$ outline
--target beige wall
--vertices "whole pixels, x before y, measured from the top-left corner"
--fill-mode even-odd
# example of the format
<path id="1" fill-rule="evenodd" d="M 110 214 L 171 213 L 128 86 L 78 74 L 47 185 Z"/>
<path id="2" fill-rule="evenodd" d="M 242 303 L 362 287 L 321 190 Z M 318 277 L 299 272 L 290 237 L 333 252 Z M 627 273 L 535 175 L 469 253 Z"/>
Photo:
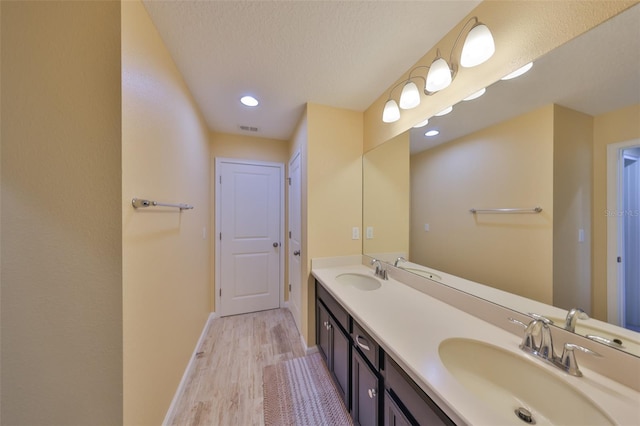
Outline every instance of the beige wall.
<path id="1" fill-rule="evenodd" d="M 554 209 L 553 217 L 553 305 L 568 310 L 575 307 L 581 307 L 591 314 L 591 215 L 593 123 L 593 117 L 555 104 L 553 122 L 554 141 L 553 200 Z M 584 241 L 579 243 L 579 233 L 582 228 L 584 235 Z"/>
<path id="2" fill-rule="evenodd" d="M 1 423 L 8 425 L 82 425 L 93 424 L 116 425 L 122 423 L 122 288 L 121 143 L 120 2 L 2 2 L 1 138 L 2 142 L 2 233 L 0 237 L 2 310 Z"/>
<path id="3" fill-rule="evenodd" d="M 409 132 L 405 132 L 386 143 L 366 153 L 363 157 L 363 177 L 366 184 L 363 188 L 363 253 L 386 261 L 393 262 L 397 256 L 408 256 L 409 250 L 410 165 L 410 150 Z M 373 227 L 373 238 L 368 238 L 365 231 L 369 227 Z"/>
<path id="4" fill-rule="evenodd" d="M 351 235 L 352 226 L 362 228 L 362 164 L 363 140 L 362 113 L 314 104 L 308 104 L 306 111 L 306 159 L 303 157 L 303 174 L 306 174 L 306 188 L 303 187 L 303 213 L 306 218 L 306 226 L 303 219 L 303 228 L 306 232 L 306 251 L 303 247 L 303 273 L 302 290 L 303 310 L 302 315 L 303 333 L 308 345 L 315 345 L 315 290 L 313 286 L 313 278 L 310 274 L 310 259 L 318 257 L 340 256 L 361 254 L 362 248 L 362 240 L 352 240 Z"/>
<path id="5" fill-rule="evenodd" d="M 141 2 L 122 2 L 122 193 L 120 201 L 122 218 L 124 363 L 124 423 L 134 425 L 156 425 L 162 422 L 210 312 L 210 184 L 209 132 L 182 78 Z M 166 202 L 186 202 L 196 207 L 192 210 L 154 208 L 134 210 L 130 204 L 133 196 Z"/>
<path id="6" fill-rule="evenodd" d="M 436 47 L 443 52 L 450 52 L 457 37 L 468 17 L 476 16 L 489 27 L 495 40 L 496 51 L 492 58 L 480 66 L 468 69 L 460 69 L 453 83 L 446 89 L 429 97 L 423 96 L 421 105 L 411 110 L 404 110 L 399 121 L 388 124 L 381 121 L 383 107 L 389 96 L 390 89 L 408 76 L 410 69 L 394 83 L 387 88 L 372 88 L 381 91 L 379 98 L 364 112 L 364 146 L 366 151 L 407 130 L 415 124 L 484 87 L 496 81 L 508 73 L 552 50 L 633 5 L 639 1 L 565 1 L 485 1 L 481 3 L 434 47 L 419 60 L 416 65 L 429 66 L 436 56 Z M 401 88 L 397 88 L 393 93 L 394 99 L 398 100 Z"/>
<path id="7" fill-rule="evenodd" d="M 215 227 L 215 190 L 216 186 L 215 177 L 215 158 L 228 158 L 279 163 L 285 164 L 285 170 L 288 163 L 288 141 L 264 138 L 247 135 L 236 135 L 212 132 L 210 136 L 210 155 L 211 171 L 210 175 L 211 195 L 211 210 L 210 227 L 214 236 L 218 233 Z M 213 259 L 215 259 L 215 241 L 211 238 L 211 290 L 211 309 L 215 312 L 215 284 L 213 280 L 215 276 L 215 267 Z M 284 277 L 284 292 L 285 300 L 288 299 L 288 287 L 287 282 L 288 272 L 285 266 Z M 282 253 L 289 253 L 285 249 Z M 288 196 L 287 190 L 284 198 Z M 289 222 L 285 221 L 285 225 Z"/>
<path id="8" fill-rule="evenodd" d="M 531 112 L 411 157 L 411 226 L 410 249 L 411 261 L 546 303 L 551 303 L 552 299 L 553 148 L 553 104 Z M 470 214 L 470 208 L 521 208 L 541 206 L 543 213 L 522 215 Z M 424 224 L 429 224 L 429 232 L 424 231 Z"/>
<path id="9" fill-rule="evenodd" d="M 607 206 L 607 146 L 614 143 L 628 141 L 640 138 L 640 105 L 636 105 L 594 117 L 593 160 L 593 220 L 592 224 L 593 246 L 592 268 L 593 280 L 593 317 L 607 321 L 607 222 L 605 213 Z"/>

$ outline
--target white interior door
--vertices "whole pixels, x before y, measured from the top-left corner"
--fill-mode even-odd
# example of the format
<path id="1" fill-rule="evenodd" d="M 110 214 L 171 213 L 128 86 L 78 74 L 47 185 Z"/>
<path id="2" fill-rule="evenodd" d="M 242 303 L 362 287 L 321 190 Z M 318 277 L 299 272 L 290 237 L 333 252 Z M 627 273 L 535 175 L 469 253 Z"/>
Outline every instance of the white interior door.
<path id="1" fill-rule="evenodd" d="M 301 182 L 300 153 L 296 152 L 290 161 L 289 166 L 289 256 L 289 307 L 299 331 L 301 331 L 301 308 L 302 304 L 301 295 L 301 230 Z"/>
<path id="2" fill-rule="evenodd" d="M 216 203 L 217 244 L 216 251 L 216 282 L 217 292 L 216 311 L 223 316 L 276 308 L 280 306 L 281 272 L 282 210 L 283 164 L 242 162 L 237 160 L 226 160 L 216 159 L 217 180 Z"/>

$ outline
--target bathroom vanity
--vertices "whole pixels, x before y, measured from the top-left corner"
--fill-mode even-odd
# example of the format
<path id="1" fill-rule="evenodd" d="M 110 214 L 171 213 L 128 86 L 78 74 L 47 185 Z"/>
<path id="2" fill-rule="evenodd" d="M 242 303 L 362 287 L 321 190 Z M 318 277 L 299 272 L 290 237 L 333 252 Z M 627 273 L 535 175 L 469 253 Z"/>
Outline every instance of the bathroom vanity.
<path id="1" fill-rule="evenodd" d="M 460 294 L 444 303 L 442 295 L 429 294 L 429 280 L 390 267 L 389 279 L 385 280 L 375 274 L 372 268 L 363 264 L 367 258 L 355 256 L 346 258 L 313 259 L 312 273 L 316 280 L 316 341 L 344 402 L 356 425 L 409 425 L 418 424 L 471 425 L 576 424 L 638 424 L 640 392 L 581 364 L 584 377 L 575 377 L 519 349 L 524 332 L 510 321 L 509 311 L 502 308 L 495 311 L 493 321 L 469 313 L 475 309 L 465 302 L 465 294 L 454 289 L 443 289 Z M 615 363 L 617 359 L 604 351 L 600 363 Z M 585 361 L 586 355 L 578 354 L 578 363 Z M 634 374 L 639 373 L 634 363 Z"/>

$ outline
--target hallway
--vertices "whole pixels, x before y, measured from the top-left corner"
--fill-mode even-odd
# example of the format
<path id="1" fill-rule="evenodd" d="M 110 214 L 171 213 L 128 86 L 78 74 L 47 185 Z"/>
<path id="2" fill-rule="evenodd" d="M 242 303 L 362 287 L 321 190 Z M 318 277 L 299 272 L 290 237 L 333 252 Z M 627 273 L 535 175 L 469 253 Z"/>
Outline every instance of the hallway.
<path id="1" fill-rule="evenodd" d="M 193 365 L 193 369 L 188 379 L 183 393 L 175 406 L 174 416 L 168 421 L 169 425 L 263 425 L 263 401 L 262 374 L 264 366 L 305 355 L 300 336 L 290 312 L 285 308 L 265 311 L 214 319 L 210 324 Z"/>

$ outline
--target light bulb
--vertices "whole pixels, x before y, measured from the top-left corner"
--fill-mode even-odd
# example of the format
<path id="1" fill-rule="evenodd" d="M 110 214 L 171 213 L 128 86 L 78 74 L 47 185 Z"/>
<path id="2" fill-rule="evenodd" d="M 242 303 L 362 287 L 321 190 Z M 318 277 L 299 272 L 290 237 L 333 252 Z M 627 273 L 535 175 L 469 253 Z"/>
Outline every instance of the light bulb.
<path id="1" fill-rule="evenodd" d="M 453 106 L 450 106 L 435 114 L 434 115 L 439 117 L 442 116 L 443 116 L 449 113 L 453 110 Z"/>
<path id="2" fill-rule="evenodd" d="M 246 106 L 253 107 L 257 106 L 259 103 L 257 99 L 252 96 L 248 95 L 247 96 L 243 96 L 240 100 L 242 104 Z"/>
<path id="3" fill-rule="evenodd" d="M 423 127 L 427 125 L 429 121 L 428 117 L 427 119 L 424 120 L 420 122 L 413 126 L 413 128 L 419 128 Z"/>
<path id="4" fill-rule="evenodd" d="M 425 136 L 430 137 L 431 137 L 435 136 L 439 134 L 439 131 L 437 130 L 430 130 L 425 133 Z"/>
<path id="5" fill-rule="evenodd" d="M 530 62 L 522 67 L 507 75 L 501 78 L 501 80 L 508 80 L 521 76 L 532 68 L 533 62 Z"/>
<path id="6" fill-rule="evenodd" d="M 420 94 L 418 88 L 414 82 L 408 81 L 403 88 L 400 98 L 399 103 L 399 107 L 403 109 L 409 109 L 417 107 L 420 103 Z"/>
<path id="7" fill-rule="evenodd" d="M 448 64 L 444 58 L 438 58 L 431 64 L 426 81 L 426 90 L 429 92 L 437 92 L 449 86 L 452 81 L 451 71 Z"/>
<path id="8" fill-rule="evenodd" d="M 400 116 L 400 112 L 397 103 L 392 98 L 386 102 L 384 107 L 382 120 L 386 123 L 391 123 L 399 120 Z"/>
<path id="9" fill-rule="evenodd" d="M 495 45 L 494 40 L 490 31 L 486 25 L 479 23 L 471 29 L 466 38 L 461 52 L 460 65 L 467 68 L 476 66 L 481 64 L 488 60 L 495 52 Z"/>
<path id="10" fill-rule="evenodd" d="M 486 88 L 482 88 L 482 89 L 474 93 L 463 99 L 463 101 L 468 101 L 476 99 L 483 95 L 486 91 Z"/>

